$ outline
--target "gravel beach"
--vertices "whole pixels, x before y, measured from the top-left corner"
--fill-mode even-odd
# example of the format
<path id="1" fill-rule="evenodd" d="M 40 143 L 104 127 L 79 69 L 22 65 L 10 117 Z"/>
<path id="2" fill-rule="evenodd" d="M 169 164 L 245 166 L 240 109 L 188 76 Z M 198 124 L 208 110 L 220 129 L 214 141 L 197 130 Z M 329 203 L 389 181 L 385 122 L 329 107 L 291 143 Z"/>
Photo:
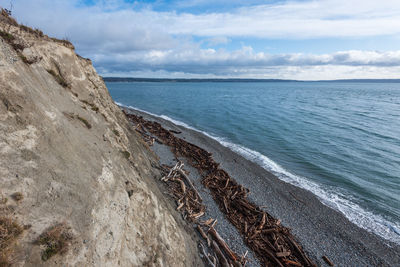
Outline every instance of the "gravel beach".
<path id="1" fill-rule="evenodd" d="M 158 121 L 164 128 L 182 132 L 175 135 L 212 153 L 214 160 L 239 183 L 250 190 L 249 199 L 276 218 L 280 219 L 283 225 L 290 228 L 295 237 L 318 266 L 329 266 L 321 257 L 326 256 L 337 266 L 400 266 L 400 246 L 385 240 L 372 233 L 358 227 L 338 212 L 321 203 L 316 196 L 305 190 L 282 181 L 258 165 L 246 159 L 240 155 L 223 146 L 215 140 L 199 132 L 174 124 L 167 120 L 132 109 L 122 108 L 127 112 L 142 116 L 147 120 Z M 226 220 L 206 188 L 201 183 L 196 170 L 185 164 L 185 169 L 190 170 L 190 176 L 201 195 L 207 208 L 207 216 L 218 219 L 217 230 L 233 249 L 240 254 L 244 253 L 248 249 L 244 244 L 237 230 Z M 174 165 L 174 158 L 168 147 L 156 143 L 151 149 L 160 157 L 160 163 Z M 260 262 L 256 260 L 254 254 L 249 251 L 250 266 L 260 266 Z"/>

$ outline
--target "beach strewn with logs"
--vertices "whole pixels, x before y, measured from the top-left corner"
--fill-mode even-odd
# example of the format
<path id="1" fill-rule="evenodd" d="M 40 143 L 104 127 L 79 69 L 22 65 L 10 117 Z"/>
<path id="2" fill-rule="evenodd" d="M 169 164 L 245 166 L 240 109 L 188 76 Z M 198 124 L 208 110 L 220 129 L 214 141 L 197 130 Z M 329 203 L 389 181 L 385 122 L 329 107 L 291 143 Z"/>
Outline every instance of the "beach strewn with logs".
<path id="1" fill-rule="evenodd" d="M 145 143 L 159 156 L 163 175 L 161 179 L 167 190 L 163 193 L 170 195 L 175 201 L 177 209 L 185 220 L 192 225 L 200 237 L 199 250 L 204 261 L 209 266 L 345 266 L 349 264 L 355 266 L 370 266 L 370 261 L 377 265 L 388 266 L 374 253 L 384 253 L 385 248 L 376 237 L 353 225 L 341 215 L 323 204 L 310 193 L 279 180 L 272 174 L 199 132 L 172 123 L 163 119 L 132 109 L 122 108 L 133 128 L 142 138 Z M 351 257 L 350 250 L 356 250 L 364 256 L 359 258 Z M 366 253 L 365 248 L 369 246 L 377 250 L 373 253 Z M 342 233 L 349 231 L 349 236 Z"/>
<path id="2" fill-rule="evenodd" d="M 210 191 L 216 202 L 229 220 L 240 232 L 246 244 L 250 247 L 265 266 L 316 266 L 306 254 L 287 228 L 281 225 L 281 221 L 273 217 L 265 211 L 248 200 L 247 195 L 249 190 L 238 184 L 227 172 L 220 168 L 218 163 L 213 160 L 212 154 L 197 146 L 175 136 L 173 132 L 165 129 L 159 123 L 145 120 L 141 117 L 131 114 L 126 114 L 129 120 L 134 124 L 135 128 L 149 145 L 153 145 L 156 137 L 160 142 L 170 147 L 177 159 L 183 157 L 200 172 L 203 178 L 202 182 Z M 174 166 L 165 166 L 165 175 L 162 180 L 169 183 L 174 196 L 177 200 L 178 205 L 177 209 L 182 210 L 186 219 L 193 221 L 198 224 L 199 233 L 207 240 L 207 245 L 212 247 L 217 257 L 211 256 L 212 260 L 206 255 L 208 261 L 215 266 L 242 266 L 246 264 L 246 258 L 244 254 L 241 258 L 234 252 L 229 247 L 214 229 L 211 221 L 199 222 L 206 208 L 202 203 L 201 198 L 183 170 L 183 163 L 179 162 Z"/>

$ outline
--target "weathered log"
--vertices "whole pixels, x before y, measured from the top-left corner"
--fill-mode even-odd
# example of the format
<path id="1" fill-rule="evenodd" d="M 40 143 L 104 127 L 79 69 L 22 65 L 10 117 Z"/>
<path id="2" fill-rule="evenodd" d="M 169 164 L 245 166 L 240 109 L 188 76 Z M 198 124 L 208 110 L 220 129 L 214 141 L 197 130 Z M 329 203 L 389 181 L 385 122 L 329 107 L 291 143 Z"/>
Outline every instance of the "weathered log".
<path id="1" fill-rule="evenodd" d="M 324 256 L 322 257 L 325 262 L 330 266 L 334 266 L 333 262 L 326 256 Z"/>
<path id="2" fill-rule="evenodd" d="M 190 217 L 194 219 L 198 219 L 199 217 L 203 216 L 205 212 L 203 211 L 199 211 L 201 212 L 195 213 L 190 215 Z"/>
<path id="3" fill-rule="evenodd" d="M 269 249 L 265 249 L 263 250 L 276 264 L 276 266 L 283 267 L 284 267 L 283 265 L 274 255 Z"/>
<path id="4" fill-rule="evenodd" d="M 311 262 L 311 261 L 304 253 L 293 239 L 289 236 L 288 239 L 293 246 L 294 246 L 297 251 L 301 256 L 305 262 L 306 262 L 308 266 L 317 266 Z"/>
<path id="5" fill-rule="evenodd" d="M 214 250 L 220 262 L 222 267 L 230 267 L 230 266 L 226 258 L 223 254 L 218 245 L 215 241 L 211 241 L 213 242 L 211 243 Z"/>
<path id="6" fill-rule="evenodd" d="M 180 179 L 174 178 L 170 180 L 175 181 L 176 181 L 180 183 L 182 191 L 184 192 L 182 193 L 186 193 L 186 188 L 185 183 Z"/>
<path id="7" fill-rule="evenodd" d="M 227 201 L 225 197 L 223 199 L 223 203 L 226 210 L 226 213 L 229 213 Z"/>
<path id="8" fill-rule="evenodd" d="M 199 246 L 201 250 L 201 252 L 205 258 L 210 267 L 216 267 L 216 266 L 206 253 L 205 250 L 205 249 L 202 243 L 200 241 Z"/>
<path id="9" fill-rule="evenodd" d="M 185 204 L 183 201 L 177 208 L 177 210 L 180 210 Z"/>
<path id="10" fill-rule="evenodd" d="M 178 171 L 185 180 L 189 185 L 191 189 L 195 192 L 197 196 L 200 200 L 201 201 L 203 201 L 200 195 L 189 178 L 182 170 L 183 169 L 178 169 Z"/>
<path id="11" fill-rule="evenodd" d="M 240 262 L 244 263 L 242 264 L 245 265 L 246 259 L 248 252 L 248 250 L 246 250 L 246 251 L 242 256 Z"/>
<path id="12" fill-rule="evenodd" d="M 258 228 L 259 229 L 261 230 L 263 228 L 266 221 L 266 213 L 263 213 L 262 217 L 261 222 Z"/>
<path id="13" fill-rule="evenodd" d="M 214 228 L 214 227 L 216 224 L 218 220 L 216 218 L 212 224 L 211 224 L 210 228 Z"/>
<path id="14" fill-rule="evenodd" d="M 201 227 L 200 225 L 196 225 L 198 226 L 196 227 L 201 236 L 206 240 L 208 239 L 208 238 L 204 231 Z"/>
<path id="15" fill-rule="evenodd" d="M 232 261 L 238 261 L 238 256 L 231 250 L 227 244 L 218 233 L 214 228 L 210 228 L 209 231 L 213 238 L 223 250 L 229 257 Z"/>
<path id="16" fill-rule="evenodd" d="M 291 255 L 291 252 L 290 251 L 287 251 L 283 252 L 277 252 L 276 255 L 278 257 L 286 257 Z"/>
<path id="17" fill-rule="evenodd" d="M 213 218 L 209 218 L 209 219 L 203 222 L 202 223 L 202 224 L 207 225 L 207 226 L 211 224 L 214 220 Z"/>
<path id="18" fill-rule="evenodd" d="M 299 267 L 303 266 L 303 265 L 297 262 L 290 260 L 286 259 L 285 261 L 284 259 L 285 264 L 295 266 L 301 266 Z"/>

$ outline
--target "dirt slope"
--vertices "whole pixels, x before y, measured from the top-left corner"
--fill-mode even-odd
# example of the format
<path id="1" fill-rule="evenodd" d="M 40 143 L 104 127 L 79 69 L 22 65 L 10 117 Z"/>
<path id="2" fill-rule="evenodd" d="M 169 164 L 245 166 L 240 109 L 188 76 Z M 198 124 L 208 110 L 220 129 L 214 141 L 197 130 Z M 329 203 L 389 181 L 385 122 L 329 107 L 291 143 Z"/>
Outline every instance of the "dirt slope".
<path id="1" fill-rule="evenodd" d="M 12 253 L 9 259 L 16 265 L 36 266 L 40 265 L 95 266 L 195 266 L 203 264 L 198 256 L 195 239 L 184 230 L 183 223 L 172 208 L 164 200 L 153 180 L 160 175 L 155 167 L 157 161 L 134 131 L 129 130 L 125 116 L 113 102 L 102 79 L 97 74 L 90 61 L 78 56 L 70 43 L 51 39 L 40 32 L 19 26 L 2 12 L 0 21 L 0 217 L 13 219 L 25 228 L 14 243 L 7 248 L 7 253 Z M 43 237 L 46 232 L 66 240 L 62 249 L 52 247 Z M 52 227 L 62 224 L 65 232 L 57 235 Z"/>

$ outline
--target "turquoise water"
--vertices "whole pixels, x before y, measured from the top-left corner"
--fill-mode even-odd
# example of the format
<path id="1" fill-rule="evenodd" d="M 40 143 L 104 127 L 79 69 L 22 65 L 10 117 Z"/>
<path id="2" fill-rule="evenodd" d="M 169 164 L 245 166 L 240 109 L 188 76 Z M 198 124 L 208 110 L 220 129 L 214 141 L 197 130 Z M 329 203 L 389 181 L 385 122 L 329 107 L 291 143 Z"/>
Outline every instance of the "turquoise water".
<path id="1" fill-rule="evenodd" d="M 156 83 L 146 82 L 144 83 L 107 83 L 111 95 L 116 102 L 152 113 L 207 133 L 235 151 L 256 162 L 282 179 L 313 192 L 327 205 L 341 212 L 358 225 L 396 243 L 400 243 L 400 83 L 352 83 L 304 82 L 254 83 Z"/>

